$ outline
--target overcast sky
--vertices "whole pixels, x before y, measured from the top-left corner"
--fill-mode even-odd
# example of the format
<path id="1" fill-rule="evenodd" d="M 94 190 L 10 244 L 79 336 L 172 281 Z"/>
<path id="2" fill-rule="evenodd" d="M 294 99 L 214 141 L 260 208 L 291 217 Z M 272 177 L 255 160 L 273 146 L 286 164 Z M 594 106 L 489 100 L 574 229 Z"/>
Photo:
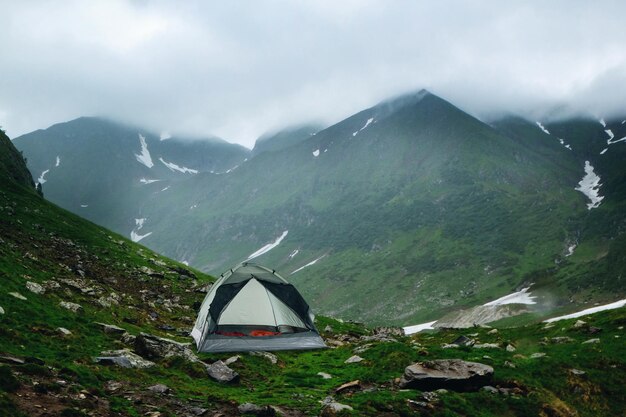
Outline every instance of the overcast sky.
<path id="1" fill-rule="evenodd" d="M 626 1 L 422 1 L 382 0 L 240 1 L 0 0 L 0 124 L 11 137 L 84 115 L 99 115 L 130 122 L 153 130 L 200 136 L 214 135 L 250 147 L 263 132 L 313 120 L 330 124 L 389 97 L 424 87 L 479 117 L 505 110 L 527 114 L 561 102 L 599 115 L 626 114 Z"/>

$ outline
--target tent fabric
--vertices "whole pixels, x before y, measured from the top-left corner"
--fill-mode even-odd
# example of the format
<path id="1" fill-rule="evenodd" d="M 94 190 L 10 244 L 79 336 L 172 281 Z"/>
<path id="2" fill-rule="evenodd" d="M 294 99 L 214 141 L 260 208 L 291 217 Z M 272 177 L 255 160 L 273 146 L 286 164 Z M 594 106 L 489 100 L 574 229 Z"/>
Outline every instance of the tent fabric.
<path id="1" fill-rule="evenodd" d="M 307 303 L 295 288 L 273 270 L 253 263 L 244 263 L 223 274 L 216 282 L 203 301 L 195 324 L 191 334 L 200 352 L 220 352 L 235 351 L 313 349 L 326 347 L 314 325 L 314 317 Z"/>

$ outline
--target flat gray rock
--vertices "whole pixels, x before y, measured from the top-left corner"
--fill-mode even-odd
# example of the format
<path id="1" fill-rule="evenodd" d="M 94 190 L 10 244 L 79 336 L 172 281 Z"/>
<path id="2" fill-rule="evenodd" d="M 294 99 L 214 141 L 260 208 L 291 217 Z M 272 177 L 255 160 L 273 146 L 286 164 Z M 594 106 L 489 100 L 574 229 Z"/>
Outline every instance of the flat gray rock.
<path id="1" fill-rule="evenodd" d="M 424 391 L 430 391 L 442 388 L 458 391 L 474 391 L 483 386 L 490 384 L 493 376 L 493 367 L 480 363 L 464 361 L 459 359 L 442 359 L 416 363 L 407 367 L 399 385 L 403 388 L 412 388 Z"/>
<path id="2" fill-rule="evenodd" d="M 207 372 L 210 377 L 218 382 L 223 383 L 233 383 L 239 381 L 239 374 L 230 368 L 220 360 L 218 360 L 212 364 L 207 366 Z"/>

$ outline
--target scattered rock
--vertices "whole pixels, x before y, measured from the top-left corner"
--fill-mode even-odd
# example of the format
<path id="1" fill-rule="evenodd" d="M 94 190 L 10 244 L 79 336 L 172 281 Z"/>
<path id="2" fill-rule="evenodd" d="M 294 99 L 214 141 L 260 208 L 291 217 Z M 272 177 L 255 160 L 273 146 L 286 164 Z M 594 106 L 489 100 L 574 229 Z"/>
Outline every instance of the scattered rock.
<path id="1" fill-rule="evenodd" d="M 550 339 L 550 342 L 554 344 L 561 344 L 574 342 L 574 339 L 571 338 L 566 336 L 561 336 L 557 337 L 554 337 Z"/>
<path id="2" fill-rule="evenodd" d="M 496 388 L 492 386 L 486 385 L 488 386 L 484 386 L 480 389 L 483 391 L 485 391 L 489 393 L 495 394 L 499 393 L 499 390 Z"/>
<path id="3" fill-rule="evenodd" d="M 236 362 L 241 359 L 241 356 L 237 355 L 235 356 L 229 357 L 229 358 L 224 361 L 223 361 L 225 365 L 229 365 Z"/>
<path id="4" fill-rule="evenodd" d="M 118 335 L 120 336 L 127 332 L 126 331 L 126 330 L 120 327 L 114 325 L 98 322 L 94 322 L 104 333 L 114 335 Z"/>
<path id="5" fill-rule="evenodd" d="M 595 344 L 600 343 L 600 339 L 598 338 L 594 338 L 587 340 L 581 343 L 584 344 Z"/>
<path id="6" fill-rule="evenodd" d="M 320 416 L 323 417 L 332 417 L 338 415 L 342 411 L 346 410 L 353 411 L 353 409 L 351 406 L 343 404 L 337 402 L 331 397 L 326 397 L 322 402 L 323 407 Z"/>
<path id="7" fill-rule="evenodd" d="M 0 306 L 0 314 L 5 314 L 5 310 Z"/>
<path id="8" fill-rule="evenodd" d="M 245 403 L 238 406 L 239 413 L 244 414 L 251 414 L 257 416 L 275 416 L 276 414 L 275 410 L 270 406 L 259 406 L 255 404 L 249 403 Z"/>
<path id="9" fill-rule="evenodd" d="M 93 360 L 98 364 L 107 365 L 114 365 L 127 368 L 145 368 L 154 366 L 153 362 L 145 360 L 140 356 L 132 352 L 128 349 L 121 349 L 123 350 L 109 351 L 105 351 L 101 353 L 103 356 L 97 357 Z"/>
<path id="10" fill-rule="evenodd" d="M 333 376 L 329 374 L 324 372 L 318 372 L 317 375 L 322 377 L 324 379 L 331 379 L 332 377 Z"/>
<path id="11" fill-rule="evenodd" d="M 75 313 L 82 310 L 82 306 L 78 304 L 70 302 L 64 301 L 62 301 L 58 304 L 62 307 Z"/>
<path id="12" fill-rule="evenodd" d="M 358 363 L 364 360 L 363 358 L 357 355 L 353 355 L 344 362 L 344 363 L 348 364 L 353 363 Z"/>
<path id="13" fill-rule="evenodd" d="M 493 367 L 484 364 L 473 362 L 469 362 L 458 359 L 442 359 L 413 364 L 405 368 L 405 371 L 400 383 L 401 388 L 414 388 L 424 391 L 428 391 L 440 388 L 450 389 L 460 391 L 472 391 L 490 383 L 493 375 Z"/>
<path id="14" fill-rule="evenodd" d="M 12 364 L 21 365 L 25 364 L 26 362 L 24 359 L 16 357 L 11 355 L 6 354 L 1 356 L 0 357 L 0 362 Z"/>
<path id="15" fill-rule="evenodd" d="M 123 341 L 121 342 L 128 346 L 134 346 L 134 345 L 136 338 L 137 337 L 128 333 L 124 333 L 121 337 L 121 339 L 119 340 Z"/>
<path id="16" fill-rule="evenodd" d="M 233 383 L 239 381 L 239 374 L 231 369 L 225 364 L 220 359 L 212 364 L 207 366 L 207 372 L 209 376 L 218 382 L 223 383 Z"/>
<path id="17" fill-rule="evenodd" d="M 209 410 L 204 408 L 198 407 L 190 407 L 188 410 L 191 414 L 197 416 L 201 416 L 205 415 L 208 411 Z"/>
<path id="18" fill-rule="evenodd" d="M 505 361 L 504 364 L 504 366 L 511 368 L 516 368 L 516 365 L 513 363 L 509 361 Z"/>
<path id="19" fill-rule="evenodd" d="M 340 394 L 346 392 L 352 392 L 361 390 L 362 386 L 361 385 L 360 380 L 355 380 L 343 384 L 335 389 L 335 393 Z"/>
<path id="20" fill-rule="evenodd" d="M 497 329 L 493 329 L 488 332 L 487 333 L 487 334 L 492 335 L 497 334 L 498 332 L 498 330 Z"/>
<path id="21" fill-rule="evenodd" d="M 485 349 L 498 349 L 500 348 L 499 344 L 495 343 L 485 343 L 483 344 L 476 344 L 472 347 L 474 348 Z"/>
<path id="22" fill-rule="evenodd" d="M 372 345 L 371 343 L 367 343 L 367 344 L 360 346 L 357 347 L 353 349 L 353 353 L 359 355 L 357 354 L 361 354 L 368 350 L 372 347 Z"/>
<path id="23" fill-rule="evenodd" d="M 134 341 L 134 350 L 140 355 L 148 359 L 161 359 L 176 356 L 180 356 L 189 361 L 194 362 L 200 361 L 190 348 L 190 343 L 182 343 L 172 340 L 141 332 Z"/>
<path id="24" fill-rule="evenodd" d="M 110 393 L 115 392 L 122 388 L 123 384 L 117 381 L 111 380 L 105 383 L 104 387 L 105 391 L 109 392 Z"/>
<path id="25" fill-rule="evenodd" d="M 443 345 L 443 348 L 455 348 L 468 346 L 469 347 L 473 346 L 476 343 L 474 339 L 471 339 L 463 335 L 462 335 L 458 337 L 455 340 L 449 344 L 447 344 Z"/>
<path id="26" fill-rule="evenodd" d="M 516 351 L 515 345 L 514 347 L 512 344 L 507 344 L 506 349 L 507 352 L 511 352 L 511 353 Z"/>
<path id="27" fill-rule="evenodd" d="M 602 330 L 603 329 L 596 327 L 592 326 L 588 328 L 588 333 L 592 334 L 596 334 L 601 332 Z"/>
<path id="28" fill-rule="evenodd" d="M 571 371 L 570 372 L 575 375 L 583 375 L 587 373 L 584 371 L 573 368 L 569 370 Z"/>
<path id="29" fill-rule="evenodd" d="M 44 294 L 45 292 L 45 288 L 41 285 L 35 282 L 29 281 L 27 282 L 26 283 L 26 288 L 30 291 L 36 294 Z"/>
<path id="30" fill-rule="evenodd" d="M 63 336 L 68 336 L 72 334 L 72 332 L 71 331 L 67 329 L 62 327 L 58 327 L 56 330 Z"/>
<path id="31" fill-rule="evenodd" d="M 577 320 L 572 327 L 577 329 L 586 326 L 587 324 L 586 322 L 581 320 Z"/>
<path id="32" fill-rule="evenodd" d="M 255 356 L 262 357 L 268 360 L 273 364 L 277 364 L 278 360 L 277 356 L 269 352 L 261 351 L 250 351 L 249 353 L 251 356 Z"/>
<path id="33" fill-rule="evenodd" d="M 324 329 L 324 332 L 329 333 L 333 334 L 332 333 L 334 332 L 332 327 L 330 325 L 326 325 Z"/>
<path id="34" fill-rule="evenodd" d="M 169 387 L 163 384 L 157 384 L 146 388 L 150 391 L 154 393 L 161 394 L 168 394 L 171 390 Z"/>
<path id="35" fill-rule="evenodd" d="M 19 293 L 17 292 L 9 292 L 8 294 L 18 299 L 22 300 L 26 300 L 28 299 Z"/>
<path id="36" fill-rule="evenodd" d="M 530 355 L 530 358 L 533 359 L 544 357 L 546 356 L 546 353 L 541 352 L 537 352 Z"/>

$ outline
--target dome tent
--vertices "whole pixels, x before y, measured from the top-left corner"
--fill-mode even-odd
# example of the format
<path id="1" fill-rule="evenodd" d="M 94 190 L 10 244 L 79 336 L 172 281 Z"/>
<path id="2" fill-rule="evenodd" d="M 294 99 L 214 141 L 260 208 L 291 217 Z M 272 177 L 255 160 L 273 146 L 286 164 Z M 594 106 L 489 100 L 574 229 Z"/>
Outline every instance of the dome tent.
<path id="1" fill-rule="evenodd" d="M 191 334 L 195 341 L 199 352 L 214 352 L 292 350 L 326 348 L 313 323 L 314 318 L 307 303 L 295 288 L 273 270 L 253 263 L 245 262 L 221 275 L 206 296 L 199 311 L 197 319 Z"/>

